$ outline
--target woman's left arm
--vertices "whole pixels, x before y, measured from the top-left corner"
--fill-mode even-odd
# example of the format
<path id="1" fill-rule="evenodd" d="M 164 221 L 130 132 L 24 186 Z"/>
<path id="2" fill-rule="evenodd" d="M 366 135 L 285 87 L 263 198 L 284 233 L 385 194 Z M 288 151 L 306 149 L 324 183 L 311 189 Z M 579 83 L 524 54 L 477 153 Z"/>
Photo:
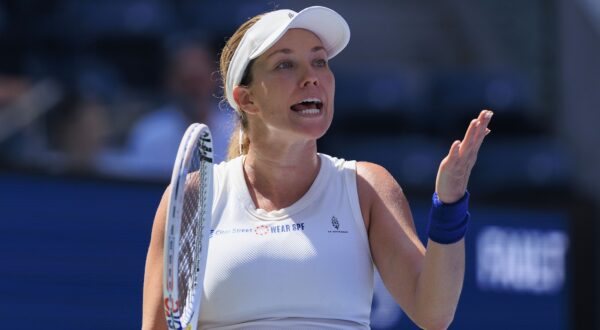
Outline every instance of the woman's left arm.
<path id="1" fill-rule="evenodd" d="M 369 240 L 374 261 L 387 288 L 404 310 L 415 323 L 425 329 L 446 329 L 452 321 L 462 288 L 465 265 L 464 238 L 450 244 L 440 244 L 430 239 L 425 250 L 417 238 L 409 206 L 401 189 L 390 174 L 382 168 L 372 164 L 362 163 L 358 168 L 358 186 L 363 214 L 366 218 L 369 234 Z M 436 181 L 436 192 L 440 201 L 445 204 L 451 204 L 461 199 L 465 194 L 470 173 L 475 163 L 478 151 L 485 136 L 489 131 L 487 127 L 491 119 L 492 112 L 484 110 L 471 122 L 463 140 L 454 142 L 449 153 L 441 162 Z"/>
<path id="2" fill-rule="evenodd" d="M 451 244 L 440 244 L 429 238 L 422 272 L 419 278 L 418 289 L 422 294 L 423 303 L 428 305 L 439 315 L 443 315 L 449 324 L 453 318 L 462 288 L 465 265 L 464 238 Z M 493 114 L 490 110 L 483 110 L 476 119 L 472 120 L 462 141 L 457 140 L 453 143 L 447 156 L 442 160 L 437 174 L 435 190 L 439 201 L 444 204 L 452 204 L 462 199 L 466 192 L 471 171 L 476 161 L 479 149 L 485 137 L 491 131 L 487 128 Z"/>

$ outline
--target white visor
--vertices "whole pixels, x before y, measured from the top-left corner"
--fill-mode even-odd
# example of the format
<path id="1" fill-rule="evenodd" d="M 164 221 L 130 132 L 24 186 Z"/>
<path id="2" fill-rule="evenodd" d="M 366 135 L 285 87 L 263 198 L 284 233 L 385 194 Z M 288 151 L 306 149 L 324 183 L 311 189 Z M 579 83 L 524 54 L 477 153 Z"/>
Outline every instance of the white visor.
<path id="1" fill-rule="evenodd" d="M 270 12 L 262 16 L 245 34 L 239 44 L 229 64 L 227 79 L 226 93 L 227 101 L 234 109 L 238 108 L 233 97 L 233 88 L 239 85 L 249 62 L 261 55 L 280 39 L 289 29 L 298 28 L 309 30 L 319 37 L 330 59 L 343 50 L 349 42 L 350 36 L 350 29 L 343 17 L 336 12 L 328 8 L 320 6 L 311 6 L 297 13 L 291 10 L 285 9 Z"/>

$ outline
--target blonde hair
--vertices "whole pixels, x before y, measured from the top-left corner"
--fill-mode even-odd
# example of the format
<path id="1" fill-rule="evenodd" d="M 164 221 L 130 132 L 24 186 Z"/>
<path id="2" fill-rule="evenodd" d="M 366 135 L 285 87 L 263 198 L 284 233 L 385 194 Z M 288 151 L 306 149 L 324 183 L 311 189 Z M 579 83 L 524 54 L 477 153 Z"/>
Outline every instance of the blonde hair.
<path id="1" fill-rule="evenodd" d="M 264 14 L 260 14 L 250 19 L 241 25 L 236 31 L 228 40 L 221 53 L 220 58 L 220 75 L 223 81 L 223 95 L 227 95 L 227 76 L 230 63 L 236 50 L 245 34 Z M 243 134 L 248 128 L 248 123 L 246 114 L 241 110 L 234 108 L 238 116 L 236 126 L 229 141 L 227 157 L 228 161 L 241 155 L 247 154 L 250 142 L 247 134 Z M 251 72 L 252 60 L 248 65 L 241 81 L 241 85 L 248 86 L 252 80 Z M 239 137 L 243 135 L 241 139 Z"/>

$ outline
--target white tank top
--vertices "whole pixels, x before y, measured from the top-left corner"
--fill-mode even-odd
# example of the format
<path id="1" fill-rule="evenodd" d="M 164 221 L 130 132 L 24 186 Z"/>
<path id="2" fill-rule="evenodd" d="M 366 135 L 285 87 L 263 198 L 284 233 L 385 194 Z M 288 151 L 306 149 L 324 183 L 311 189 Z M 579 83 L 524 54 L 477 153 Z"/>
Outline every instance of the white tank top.
<path id="1" fill-rule="evenodd" d="M 212 233 L 210 239 L 200 318 L 201 329 L 264 329 L 283 328 L 306 329 L 368 329 L 373 292 L 373 265 L 366 231 L 359 204 L 356 182 L 356 163 L 320 154 L 321 166 L 318 175 L 306 194 L 288 208 L 270 212 L 255 208 L 243 176 L 242 156 L 215 166 L 214 195 Z"/>

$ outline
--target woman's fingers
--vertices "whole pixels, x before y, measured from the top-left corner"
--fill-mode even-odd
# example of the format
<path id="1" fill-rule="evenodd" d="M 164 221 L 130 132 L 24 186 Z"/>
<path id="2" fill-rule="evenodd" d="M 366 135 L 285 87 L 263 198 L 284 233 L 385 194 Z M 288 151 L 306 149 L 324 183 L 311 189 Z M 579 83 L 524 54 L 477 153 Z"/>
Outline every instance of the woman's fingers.
<path id="1" fill-rule="evenodd" d="M 466 132 L 461 144 L 461 154 L 464 155 L 467 150 L 470 150 L 474 140 L 475 139 L 479 129 L 480 122 L 479 118 L 472 120 L 469 125 Z"/>
<path id="2" fill-rule="evenodd" d="M 474 150 L 476 156 L 484 139 L 490 131 L 487 127 L 493 115 L 493 112 L 488 110 L 483 110 L 480 115 L 481 129 L 481 133 L 478 138 L 475 142 L 475 146 Z"/>
<path id="3" fill-rule="evenodd" d="M 461 143 L 461 141 L 459 140 L 455 140 L 457 141 L 454 141 L 450 148 L 448 155 L 450 159 L 456 159 L 458 156 L 459 158 L 459 154 Z"/>
<path id="4" fill-rule="evenodd" d="M 463 196 L 469 179 L 471 170 L 475 164 L 477 157 L 478 151 L 485 137 L 490 131 L 487 127 L 491 119 L 493 113 L 487 110 L 483 110 L 478 117 L 471 122 L 462 141 L 458 140 L 454 141 L 447 156 L 441 162 L 436 180 L 436 190 L 440 199 L 444 202 L 453 202 Z"/>
<path id="5" fill-rule="evenodd" d="M 492 112 L 487 110 L 483 110 L 476 119 L 472 120 L 465 134 L 465 136 L 461 145 L 461 155 L 468 157 L 466 158 L 476 157 L 478 151 L 486 135 L 490 132 L 487 127 L 490 121 L 493 114 Z"/>

